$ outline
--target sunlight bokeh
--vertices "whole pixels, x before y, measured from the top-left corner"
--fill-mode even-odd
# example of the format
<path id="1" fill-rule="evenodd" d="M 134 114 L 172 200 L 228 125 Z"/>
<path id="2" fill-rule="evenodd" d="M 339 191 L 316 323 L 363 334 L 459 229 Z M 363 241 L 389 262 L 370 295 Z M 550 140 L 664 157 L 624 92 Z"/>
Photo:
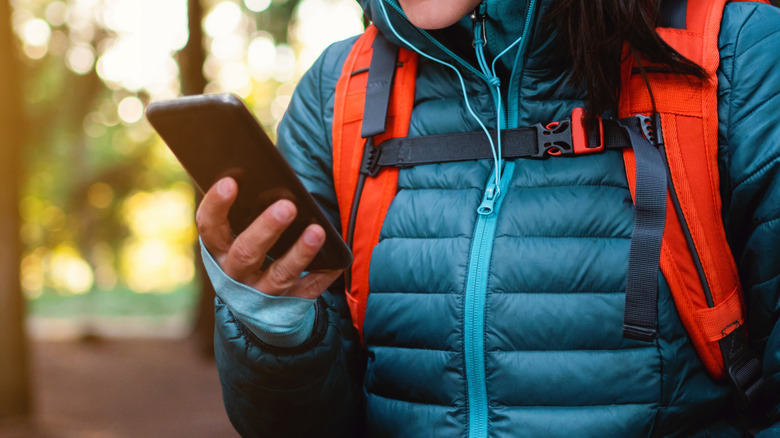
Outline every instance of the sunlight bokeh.
<path id="1" fill-rule="evenodd" d="M 296 48 L 299 53 L 299 60 L 297 64 L 297 73 L 301 74 L 310 67 L 322 51 L 333 42 L 361 33 L 363 29 L 362 10 L 356 1 L 304 0 L 300 4 L 291 27 L 291 34 L 297 43 Z"/>
<path id="2" fill-rule="evenodd" d="M 137 192 L 125 200 L 122 208 L 125 221 L 132 234 L 125 242 L 121 251 L 122 273 L 128 284 L 134 290 L 142 293 L 157 292 L 170 292 L 192 280 L 194 275 L 194 264 L 193 243 L 196 233 L 192 220 L 194 213 L 194 194 L 190 185 L 185 183 L 176 183 L 172 187 L 151 192 Z"/>
<path id="3" fill-rule="evenodd" d="M 40 142 L 46 152 L 32 157 L 31 172 L 21 205 L 24 252 L 21 267 L 23 291 L 29 300 L 52 294 L 70 296 L 122 288 L 145 294 L 165 294 L 193 286 L 195 253 L 194 192 L 185 173 L 143 117 L 148 102 L 176 97 L 180 92 L 180 71 L 177 54 L 188 42 L 187 0 L 14 0 L 12 23 L 27 63 L 39 78 L 24 98 L 34 109 L 48 103 L 54 110 L 61 110 L 56 96 L 93 90 L 82 101 L 84 109 L 67 108 L 64 116 L 80 114 L 76 130 Z M 262 16 L 285 4 L 284 0 L 205 0 L 202 25 L 204 32 L 206 92 L 232 92 L 244 98 L 263 125 L 273 130 L 285 112 L 298 80 L 328 44 L 363 31 L 362 12 L 354 0 L 300 0 L 292 14 L 290 27 L 283 32 L 263 27 Z M 78 77 L 87 88 L 69 88 Z"/>

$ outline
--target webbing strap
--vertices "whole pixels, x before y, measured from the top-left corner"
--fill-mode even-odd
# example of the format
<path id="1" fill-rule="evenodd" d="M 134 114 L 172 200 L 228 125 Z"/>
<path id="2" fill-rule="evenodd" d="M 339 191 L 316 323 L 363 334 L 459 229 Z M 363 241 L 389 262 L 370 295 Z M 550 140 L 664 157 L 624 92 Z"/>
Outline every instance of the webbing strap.
<path id="1" fill-rule="evenodd" d="M 365 169 L 375 169 L 385 167 L 405 168 L 425 164 L 485 159 L 493 158 L 487 136 L 481 131 L 412 137 L 396 138 L 387 140 L 376 147 L 373 154 L 365 164 Z M 529 158 L 547 158 L 551 156 L 575 154 L 571 132 L 568 128 L 555 133 L 540 124 L 534 126 L 511 129 L 502 131 L 502 159 Z M 603 119 L 603 149 L 619 149 L 631 147 L 631 142 L 618 120 Z M 588 132 L 588 145 L 585 150 L 600 151 L 601 137 L 598 131 Z M 496 139 L 496 131 L 490 131 L 491 138 Z M 561 125 L 569 121 L 551 123 Z"/>
<path id="2" fill-rule="evenodd" d="M 678 29 L 686 29 L 687 6 L 688 0 L 663 0 L 660 5 L 659 12 L 662 27 Z"/>
<path id="3" fill-rule="evenodd" d="M 666 216 L 667 184 L 666 168 L 659 149 L 643 136 L 637 133 L 637 129 L 625 125 L 625 131 L 630 138 L 636 162 L 636 178 L 634 222 L 634 230 L 631 238 L 626 287 L 626 299 L 623 332 L 624 337 L 645 341 L 654 339 L 656 332 L 656 323 L 659 263 Z"/>
<path id="4" fill-rule="evenodd" d="M 362 138 L 367 138 L 384 133 L 386 129 L 388 107 L 395 73 L 399 47 L 388 42 L 379 32 L 374 39 L 372 46 L 373 52 L 369 68 L 361 134 Z"/>
<path id="5" fill-rule="evenodd" d="M 741 326 L 719 341 L 719 342 L 729 376 L 739 391 L 738 392 L 743 398 L 743 402 L 749 403 L 759 394 L 764 382 L 762 375 L 762 365 L 755 351 L 749 348 L 745 331 L 743 326 Z"/>

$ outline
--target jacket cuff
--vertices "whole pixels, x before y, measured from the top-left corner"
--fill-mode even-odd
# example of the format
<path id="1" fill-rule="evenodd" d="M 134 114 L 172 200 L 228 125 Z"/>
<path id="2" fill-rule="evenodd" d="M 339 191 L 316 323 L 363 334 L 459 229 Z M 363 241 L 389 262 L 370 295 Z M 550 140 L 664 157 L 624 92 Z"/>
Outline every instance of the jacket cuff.
<path id="1" fill-rule="evenodd" d="M 312 334 L 316 317 L 315 300 L 297 297 L 277 296 L 269 295 L 234 280 L 227 275 L 209 253 L 201 241 L 201 253 L 206 271 L 214 287 L 216 293 L 234 315 L 236 319 L 250 330 L 261 341 L 272 346 L 286 348 L 296 347 L 304 343 Z"/>

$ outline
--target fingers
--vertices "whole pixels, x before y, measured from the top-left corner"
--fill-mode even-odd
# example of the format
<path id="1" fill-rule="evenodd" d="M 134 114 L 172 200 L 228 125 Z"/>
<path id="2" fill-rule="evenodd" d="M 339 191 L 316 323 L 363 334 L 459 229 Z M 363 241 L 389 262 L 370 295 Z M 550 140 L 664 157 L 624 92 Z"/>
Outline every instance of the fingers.
<path id="1" fill-rule="evenodd" d="M 205 195 L 196 213 L 196 223 L 198 231 L 205 246 L 216 258 L 226 254 L 233 240 L 228 219 L 228 212 L 237 195 L 238 189 L 235 181 L 228 177 L 220 180 L 211 187 Z"/>
<path id="2" fill-rule="evenodd" d="M 342 270 L 313 272 L 301 278 L 302 273 L 314 258 L 325 242 L 325 232 L 320 225 L 309 225 L 290 249 L 266 269 L 261 271 L 267 253 L 294 219 L 297 211 L 295 205 L 287 200 L 280 200 L 270 206 L 245 230 L 237 238 L 232 237 L 228 220 L 228 212 L 236 197 L 238 189 L 234 179 L 224 178 L 216 183 L 206 194 L 196 214 L 196 221 L 203 243 L 216 259 L 226 274 L 235 280 L 254 287 L 268 294 L 316 298 L 341 274 Z"/>
<path id="3" fill-rule="evenodd" d="M 299 283 L 291 290 L 286 295 L 310 299 L 314 299 L 320 296 L 343 272 L 343 270 L 329 270 L 327 271 L 319 271 L 310 273 L 300 279 Z"/>
<path id="4" fill-rule="evenodd" d="M 259 289 L 270 294 L 279 294 L 291 288 L 298 282 L 301 274 L 314 258 L 325 242 L 325 233 L 321 226 L 315 224 L 307 227 L 292 247 L 281 257 L 269 266 L 258 284 Z"/>
<path id="5" fill-rule="evenodd" d="M 277 295 L 293 296 L 310 299 L 316 298 L 324 292 L 341 274 L 344 270 L 326 270 L 311 272 L 301 278 L 301 274 L 314 258 L 325 242 L 325 233 L 321 226 L 315 224 L 307 227 L 292 248 L 268 267 L 261 279 L 257 284 L 257 288 L 268 294 Z"/>
<path id="6" fill-rule="evenodd" d="M 224 272 L 236 280 L 248 284 L 255 283 L 261 274 L 260 270 L 265 260 L 266 254 L 293 220 L 296 214 L 295 204 L 288 200 L 280 200 L 271 205 L 238 236 L 234 240 L 222 265 Z"/>

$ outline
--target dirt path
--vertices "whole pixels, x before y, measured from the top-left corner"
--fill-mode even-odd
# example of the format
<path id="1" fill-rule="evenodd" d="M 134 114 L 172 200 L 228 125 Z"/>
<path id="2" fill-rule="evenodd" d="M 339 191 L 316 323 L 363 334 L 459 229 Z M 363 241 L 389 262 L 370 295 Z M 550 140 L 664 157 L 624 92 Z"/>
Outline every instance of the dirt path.
<path id="1" fill-rule="evenodd" d="M 32 342 L 32 355 L 36 416 L 30 424 L 0 424 L 0 438 L 57 438 L 218 437 L 233 438 L 237 436 L 230 425 L 222 405 L 219 383 L 214 363 L 199 356 L 195 346 L 185 340 L 104 340 L 73 342 Z"/>

